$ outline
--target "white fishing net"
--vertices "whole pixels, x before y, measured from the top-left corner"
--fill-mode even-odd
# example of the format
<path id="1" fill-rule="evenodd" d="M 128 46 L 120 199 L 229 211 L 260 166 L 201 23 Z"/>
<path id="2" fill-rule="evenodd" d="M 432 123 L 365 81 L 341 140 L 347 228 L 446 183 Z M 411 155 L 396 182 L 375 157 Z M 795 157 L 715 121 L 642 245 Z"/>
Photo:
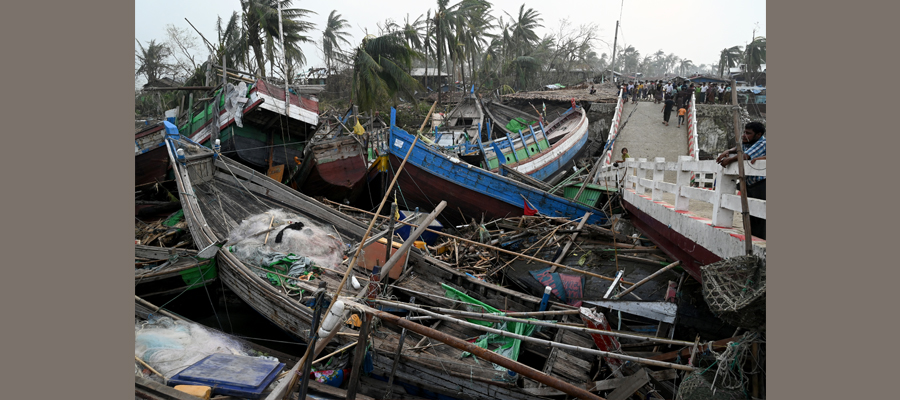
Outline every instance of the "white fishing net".
<path id="1" fill-rule="evenodd" d="M 137 321 L 135 325 L 135 355 L 168 379 L 184 369 L 212 354 L 218 353 L 250 356 L 247 349 L 239 342 L 223 334 L 208 329 L 200 325 L 182 321 L 176 321 L 168 317 L 153 317 L 146 321 Z"/>
<path id="2" fill-rule="evenodd" d="M 229 233 L 227 246 L 243 263 L 259 266 L 269 266 L 279 259 L 287 258 L 293 261 L 289 269 L 295 276 L 308 272 L 311 264 L 330 270 L 337 270 L 343 259 L 343 243 L 332 226 L 322 227 L 302 216 L 279 209 L 275 209 L 264 213 L 251 216 L 243 221 Z M 290 253 L 296 256 L 291 258 Z"/>

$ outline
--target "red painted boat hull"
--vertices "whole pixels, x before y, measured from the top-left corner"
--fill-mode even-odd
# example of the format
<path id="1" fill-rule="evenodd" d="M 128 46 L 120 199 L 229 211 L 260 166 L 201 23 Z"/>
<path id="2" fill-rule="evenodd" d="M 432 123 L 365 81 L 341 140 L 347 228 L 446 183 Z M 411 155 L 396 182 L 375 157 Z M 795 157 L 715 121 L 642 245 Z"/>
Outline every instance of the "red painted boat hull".
<path id="1" fill-rule="evenodd" d="M 668 255 L 673 259 L 681 261 L 681 267 L 699 282 L 702 282 L 700 266 L 720 261 L 723 259 L 709 250 L 677 232 L 645 213 L 626 201 L 622 202 L 628 212 L 634 216 L 631 220 L 632 224 L 643 234 L 649 238 L 655 243 Z"/>
<path id="2" fill-rule="evenodd" d="M 479 223 L 482 217 L 487 221 L 498 218 L 522 216 L 524 209 L 524 199 L 522 207 L 516 207 L 495 198 L 480 193 L 452 182 L 441 179 L 407 162 L 396 183 L 400 187 L 398 201 L 405 201 L 404 206 L 416 206 L 423 210 L 431 210 L 444 199 L 448 204 L 447 212 L 440 214 L 440 219 L 448 221 L 455 225 L 465 224 L 471 222 L 462 218 L 460 211 L 468 218 L 475 218 Z M 397 171 L 402 160 L 391 154 L 389 158 L 393 171 Z M 439 194 L 443 194 L 444 198 L 438 198 Z"/>

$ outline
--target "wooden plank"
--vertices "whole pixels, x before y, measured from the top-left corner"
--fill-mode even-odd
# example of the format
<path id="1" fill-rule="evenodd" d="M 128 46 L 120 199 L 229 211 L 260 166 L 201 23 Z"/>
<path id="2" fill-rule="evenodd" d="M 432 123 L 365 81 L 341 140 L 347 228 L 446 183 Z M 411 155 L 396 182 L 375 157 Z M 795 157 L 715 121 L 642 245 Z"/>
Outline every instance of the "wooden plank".
<path id="1" fill-rule="evenodd" d="M 575 356 L 564 351 L 560 351 L 558 355 L 557 363 L 562 362 L 570 363 L 571 365 L 576 366 L 587 374 L 591 367 L 591 363 L 587 361 L 581 359 Z"/>
<path id="2" fill-rule="evenodd" d="M 629 378 L 615 378 L 594 382 L 593 388 L 589 391 L 600 391 L 616 389 L 626 382 Z M 677 376 L 677 372 L 673 369 L 666 369 L 666 370 L 650 372 L 650 376 L 654 379 L 661 381 L 668 380 L 674 380 Z"/>
<path id="3" fill-rule="evenodd" d="M 637 373 L 625 378 L 622 384 L 612 392 L 607 395 L 607 400 L 625 400 L 650 381 L 646 368 L 640 368 Z"/>

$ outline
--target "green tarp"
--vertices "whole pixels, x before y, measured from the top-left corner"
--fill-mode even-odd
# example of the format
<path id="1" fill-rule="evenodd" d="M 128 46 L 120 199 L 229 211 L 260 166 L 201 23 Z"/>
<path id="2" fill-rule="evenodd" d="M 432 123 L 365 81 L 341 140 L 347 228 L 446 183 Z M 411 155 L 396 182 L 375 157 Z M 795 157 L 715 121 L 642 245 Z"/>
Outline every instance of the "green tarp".
<path id="1" fill-rule="evenodd" d="M 504 356 L 513 360 L 517 360 L 520 350 L 521 340 L 507 337 L 492 333 L 484 333 L 473 343 L 480 347 L 490 350 L 489 345 L 499 345 L 494 352 Z M 501 315 L 506 314 L 457 290 L 445 284 L 441 284 L 448 298 L 464 302 L 470 304 L 467 309 L 472 312 L 489 313 Z M 516 322 L 501 322 L 495 323 L 469 318 L 469 322 L 502 330 L 524 336 L 531 336 L 536 327 L 533 325 Z M 506 368 L 494 364 L 494 369 L 505 372 Z M 463 352 L 462 357 L 470 356 L 469 352 Z"/>

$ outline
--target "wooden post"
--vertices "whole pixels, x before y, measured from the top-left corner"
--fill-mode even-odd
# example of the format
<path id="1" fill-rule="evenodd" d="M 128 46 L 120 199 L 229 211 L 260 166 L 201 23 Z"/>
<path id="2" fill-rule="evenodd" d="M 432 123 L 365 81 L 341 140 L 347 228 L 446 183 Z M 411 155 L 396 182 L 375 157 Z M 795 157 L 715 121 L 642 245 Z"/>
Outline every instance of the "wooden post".
<path id="1" fill-rule="evenodd" d="M 393 241 L 395 225 L 395 216 L 397 212 L 397 202 L 392 203 L 388 230 L 389 232 L 386 247 L 384 260 L 386 261 L 390 259 L 391 255 L 391 251 L 393 247 Z"/>
<path id="2" fill-rule="evenodd" d="M 752 235 L 749 217 L 749 209 L 746 190 L 744 163 L 744 154 L 742 145 L 741 134 L 742 130 L 740 124 L 739 110 L 740 106 L 737 103 L 736 82 L 733 78 L 731 82 L 732 89 L 733 113 L 734 129 L 736 141 L 737 159 L 740 181 L 740 187 L 742 211 L 742 219 L 745 238 L 745 250 L 747 255 L 752 255 Z"/>
<path id="3" fill-rule="evenodd" d="M 358 388 L 358 381 L 360 372 L 366 351 L 367 340 L 369 332 L 369 327 L 372 319 L 372 315 L 368 313 L 362 313 L 362 322 L 354 355 L 349 383 L 347 389 L 347 400 L 355 400 Z"/>

